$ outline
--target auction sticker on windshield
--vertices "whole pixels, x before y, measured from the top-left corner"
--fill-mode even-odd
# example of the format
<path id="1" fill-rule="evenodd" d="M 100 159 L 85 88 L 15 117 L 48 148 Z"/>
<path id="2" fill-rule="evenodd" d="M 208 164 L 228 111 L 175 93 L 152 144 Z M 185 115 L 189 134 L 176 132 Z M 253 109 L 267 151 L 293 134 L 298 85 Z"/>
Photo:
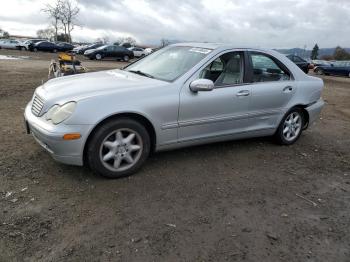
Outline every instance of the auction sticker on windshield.
<path id="1" fill-rule="evenodd" d="M 208 54 L 212 51 L 211 49 L 201 48 L 192 48 L 188 51 L 193 52 L 195 52 L 204 54 Z"/>

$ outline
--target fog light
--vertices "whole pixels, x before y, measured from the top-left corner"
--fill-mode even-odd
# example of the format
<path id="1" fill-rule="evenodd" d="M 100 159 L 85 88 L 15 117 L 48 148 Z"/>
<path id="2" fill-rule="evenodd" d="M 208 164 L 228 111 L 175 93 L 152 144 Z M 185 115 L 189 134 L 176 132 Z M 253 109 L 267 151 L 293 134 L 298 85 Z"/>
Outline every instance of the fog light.
<path id="1" fill-rule="evenodd" d="M 65 134 L 63 137 L 64 140 L 75 140 L 80 138 L 81 136 L 81 134 L 77 133 L 72 133 L 70 134 Z"/>

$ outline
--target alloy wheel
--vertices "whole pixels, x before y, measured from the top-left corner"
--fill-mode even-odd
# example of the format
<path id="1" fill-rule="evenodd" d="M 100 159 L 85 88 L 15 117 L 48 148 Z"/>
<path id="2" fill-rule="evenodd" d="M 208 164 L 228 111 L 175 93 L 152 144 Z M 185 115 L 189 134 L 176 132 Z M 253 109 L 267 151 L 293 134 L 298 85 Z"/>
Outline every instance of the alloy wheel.
<path id="1" fill-rule="evenodd" d="M 136 131 L 129 129 L 125 128 L 123 129 L 119 129 L 112 132 L 108 135 L 106 137 L 103 141 L 100 148 L 100 160 L 103 165 L 108 169 L 112 171 L 124 171 L 132 167 L 137 163 L 141 156 L 143 149 L 143 142 L 141 137 Z"/>
<path id="2" fill-rule="evenodd" d="M 302 128 L 302 117 L 299 112 L 291 112 L 287 117 L 283 125 L 283 137 L 288 141 L 292 141 L 297 138 Z"/>

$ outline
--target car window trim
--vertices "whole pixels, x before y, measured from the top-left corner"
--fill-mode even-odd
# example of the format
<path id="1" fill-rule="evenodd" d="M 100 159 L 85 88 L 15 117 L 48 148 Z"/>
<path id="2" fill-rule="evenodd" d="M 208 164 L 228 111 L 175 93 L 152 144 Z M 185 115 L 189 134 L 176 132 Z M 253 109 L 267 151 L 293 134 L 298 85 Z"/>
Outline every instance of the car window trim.
<path id="1" fill-rule="evenodd" d="M 283 64 L 280 60 L 273 56 L 267 53 L 259 51 L 254 51 L 256 50 L 252 51 L 247 51 L 247 54 L 249 62 L 249 71 L 250 69 L 249 76 L 249 80 L 251 84 L 267 83 L 276 82 L 282 82 L 295 81 L 294 75 L 292 73 L 288 68 L 288 67 Z M 251 55 L 253 54 L 264 55 L 268 57 L 274 61 L 280 68 L 288 73 L 290 77 L 291 78 L 287 80 L 275 81 L 271 81 L 257 82 L 253 82 L 253 66 L 252 59 Z"/>
<path id="2" fill-rule="evenodd" d="M 247 57 L 246 52 L 248 51 L 244 50 L 226 49 L 227 50 L 223 50 L 219 53 L 215 55 L 208 61 L 192 74 L 184 81 L 183 85 L 187 82 L 194 76 L 198 74 L 203 70 L 210 64 L 218 58 L 227 53 L 232 53 L 236 52 L 244 54 L 243 55 L 243 59 L 244 67 L 243 65 L 244 70 L 243 74 L 243 81 L 242 83 L 234 84 L 229 84 L 218 86 L 214 86 L 214 89 L 224 88 L 242 86 L 249 85 L 252 83 L 246 82 L 245 82 L 247 78 L 247 74 L 246 76 L 247 70 L 247 65 L 248 67 L 247 61 Z"/>

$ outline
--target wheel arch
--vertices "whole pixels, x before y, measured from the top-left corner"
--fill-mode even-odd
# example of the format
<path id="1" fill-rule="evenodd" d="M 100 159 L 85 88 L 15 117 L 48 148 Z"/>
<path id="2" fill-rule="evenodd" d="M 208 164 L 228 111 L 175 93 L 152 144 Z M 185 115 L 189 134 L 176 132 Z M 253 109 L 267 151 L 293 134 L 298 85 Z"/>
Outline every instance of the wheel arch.
<path id="1" fill-rule="evenodd" d="M 309 114 L 307 110 L 305 109 L 310 105 L 302 104 L 296 104 L 287 111 L 286 114 L 290 111 L 295 108 L 298 108 L 302 110 L 305 122 L 303 128 L 303 130 L 307 129 L 309 122 Z"/>
<path id="2" fill-rule="evenodd" d="M 125 112 L 121 113 L 117 113 L 109 116 L 103 119 L 95 125 L 91 131 L 90 132 L 85 142 L 83 150 L 83 162 L 85 166 L 87 164 L 86 157 L 87 151 L 87 147 L 92 137 L 98 128 L 103 125 L 107 122 L 115 120 L 121 118 L 128 118 L 137 121 L 143 125 L 144 125 L 150 136 L 151 142 L 151 152 L 155 152 L 156 142 L 156 132 L 154 126 L 150 120 L 146 117 L 141 114 L 132 112 Z"/>

